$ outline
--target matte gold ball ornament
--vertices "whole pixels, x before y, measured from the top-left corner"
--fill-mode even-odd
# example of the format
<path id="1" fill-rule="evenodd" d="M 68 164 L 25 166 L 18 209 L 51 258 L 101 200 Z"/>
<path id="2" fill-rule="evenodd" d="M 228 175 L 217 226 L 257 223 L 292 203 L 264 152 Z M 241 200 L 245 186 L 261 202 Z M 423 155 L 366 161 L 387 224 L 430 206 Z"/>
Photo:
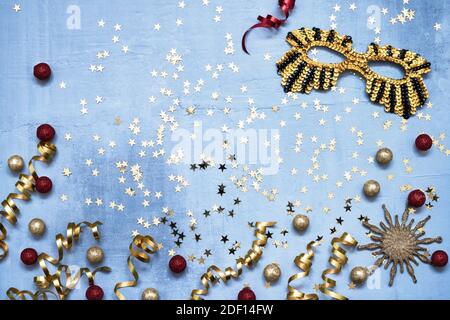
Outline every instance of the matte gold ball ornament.
<path id="1" fill-rule="evenodd" d="M 12 155 L 8 160 L 8 166 L 11 171 L 16 173 L 22 171 L 24 167 L 24 161 L 22 157 L 18 155 Z"/>
<path id="2" fill-rule="evenodd" d="M 93 246 L 88 249 L 86 255 L 89 262 L 93 264 L 97 264 L 102 262 L 104 258 L 104 254 L 103 250 L 99 247 L 97 246 Z"/>
<path id="3" fill-rule="evenodd" d="M 300 214 L 299 214 L 295 216 L 293 220 L 293 225 L 296 230 L 300 232 L 304 231 L 308 228 L 309 224 L 309 219 L 306 215 Z"/>
<path id="4" fill-rule="evenodd" d="M 354 267 L 351 271 L 350 276 L 352 282 L 357 285 L 364 283 L 367 279 L 369 275 L 369 271 L 366 267 L 356 266 L 358 267 Z"/>
<path id="5" fill-rule="evenodd" d="M 376 154 L 376 160 L 379 164 L 384 165 L 386 165 L 391 162 L 393 158 L 393 154 L 391 150 L 388 148 L 382 148 L 378 150 Z"/>
<path id="6" fill-rule="evenodd" d="M 281 270 L 278 264 L 274 263 L 270 263 L 272 264 L 269 264 L 265 267 L 263 272 L 265 280 L 270 283 L 275 282 L 280 278 L 281 274 Z"/>
<path id="7" fill-rule="evenodd" d="M 31 234 L 36 237 L 40 237 L 45 233 L 46 227 L 45 223 L 42 219 L 36 218 L 35 218 L 31 220 L 28 225 L 28 228 Z"/>
<path id="8" fill-rule="evenodd" d="M 159 300 L 159 294 L 157 290 L 153 288 L 148 288 L 144 290 L 141 296 L 141 300 Z"/>
<path id="9" fill-rule="evenodd" d="M 375 180 L 369 180 L 364 184 L 363 188 L 364 194 L 368 197 L 374 197 L 378 195 L 381 189 L 381 187 L 379 183 Z"/>

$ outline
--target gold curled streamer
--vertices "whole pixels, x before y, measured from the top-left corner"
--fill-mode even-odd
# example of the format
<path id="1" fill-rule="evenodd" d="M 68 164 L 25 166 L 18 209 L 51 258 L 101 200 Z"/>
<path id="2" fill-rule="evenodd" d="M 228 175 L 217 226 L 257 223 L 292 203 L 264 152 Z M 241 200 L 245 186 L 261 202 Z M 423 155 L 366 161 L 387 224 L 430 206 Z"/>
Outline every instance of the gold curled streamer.
<path id="1" fill-rule="evenodd" d="M 27 300 L 27 296 L 32 300 L 38 300 L 42 297 L 42 300 L 48 300 L 48 293 L 56 297 L 57 299 L 62 297 L 52 291 L 47 289 L 34 292 L 27 290 L 19 290 L 13 287 L 8 289 L 6 293 L 10 300 Z M 95 275 L 98 272 L 110 272 L 111 270 L 109 267 L 104 266 L 95 268 L 92 272 L 89 268 L 82 268 L 72 277 L 69 270 L 69 277 L 67 280 L 66 290 L 65 295 L 63 299 L 66 297 L 70 290 L 74 289 L 83 275 L 85 274 L 88 278 L 89 284 L 93 284 Z"/>
<path id="2" fill-rule="evenodd" d="M 132 260 L 134 258 L 142 262 L 147 263 L 150 261 L 150 255 L 154 254 L 159 250 L 158 246 L 154 240 L 151 236 L 136 235 L 133 239 L 129 246 L 129 250 L 130 254 L 127 259 L 128 268 L 130 272 L 134 279 L 130 281 L 117 282 L 114 288 L 114 292 L 120 300 L 126 300 L 125 296 L 119 290 L 128 287 L 134 287 L 137 285 L 139 278 L 139 273 L 137 272 Z"/>
<path id="3" fill-rule="evenodd" d="M 64 269 L 65 274 L 70 276 L 69 277 L 68 279 L 66 275 L 66 283 L 65 287 L 69 291 L 74 289 L 83 275 L 87 275 L 86 276 L 90 285 L 95 283 L 94 282 L 95 274 L 98 272 L 105 272 L 109 273 L 111 270 L 111 268 L 104 266 L 98 267 L 96 268 L 92 271 L 88 268 L 87 267 L 79 269 L 76 274 L 72 277 L 70 271 L 70 270 L 66 265 L 62 265 L 62 267 L 66 267 Z"/>
<path id="4" fill-rule="evenodd" d="M 35 292 L 34 292 L 27 290 L 19 290 L 15 288 L 9 288 L 6 293 L 6 294 L 10 300 L 28 300 L 27 297 L 28 297 L 32 300 L 40 300 L 41 297 L 43 301 L 44 300 L 48 300 L 48 294 L 54 295 L 57 299 L 58 298 L 56 294 L 53 292 L 49 290 L 39 290 Z"/>
<path id="5" fill-rule="evenodd" d="M 317 294 L 306 294 L 298 290 L 290 285 L 291 282 L 308 276 L 310 271 L 314 254 L 312 247 L 320 245 L 320 242 L 312 241 L 308 243 L 306 248 L 307 252 L 299 255 L 295 257 L 294 261 L 295 265 L 304 271 L 293 275 L 288 279 L 288 289 L 287 300 L 319 300 Z"/>
<path id="6" fill-rule="evenodd" d="M 29 201 L 31 197 L 31 193 L 35 191 L 34 183 L 38 176 L 34 167 L 33 162 L 38 161 L 47 163 L 51 160 L 56 152 L 56 146 L 50 142 L 41 142 L 36 146 L 39 154 L 32 157 L 29 161 L 28 166 L 29 174 L 20 174 L 15 186 L 19 193 L 14 192 L 9 194 L 1 203 L 3 209 L 0 213 L 11 225 L 15 225 L 17 221 L 17 217 L 20 212 L 15 200 Z M 0 221 L 0 260 L 4 259 L 8 253 L 8 246 L 5 240 L 7 236 L 7 229 Z"/>
<path id="7" fill-rule="evenodd" d="M 105 267 L 96 268 L 92 273 L 88 268 L 81 268 L 73 277 L 69 266 L 59 263 L 63 260 L 64 254 L 64 249 L 68 250 L 72 248 L 74 244 L 79 238 L 83 227 L 87 227 L 90 229 L 95 240 L 99 240 L 100 236 L 98 228 L 102 223 L 98 221 L 91 223 L 86 221 L 76 224 L 72 222 L 67 225 L 66 237 L 61 233 L 56 235 L 56 243 L 58 254 L 58 258 L 55 258 L 44 252 L 38 255 L 38 261 L 44 275 L 34 277 L 34 281 L 37 286 L 42 289 L 47 289 L 52 285 L 54 286 L 60 299 L 64 299 L 75 286 L 83 274 L 86 274 L 89 280 L 92 281 L 96 272 L 100 271 L 105 272 L 109 272 L 111 268 Z M 56 272 L 52 275 L 48 268 L 47 263 L 57 267 Z M 64 275 L 66 280 L 66 285 L 62 284 L 61 276 Z"/>
<path id="8" fill-rule="evenodd" d="M 258 262 L 261 257 L 265 246 L 267 242 L 266 229 L 275 225 L 277 222 L 256 222 L 255 235 L 258 239 L 253 241 L 251 248 L 244 257 L 239 257 L 236 261 L 236 271 L 230 266 L 223 271 L 215 265 L 211 265 L 201 277 L 201 282 L 204 288 L 202 289 L 194 289 L 191 293 L 191 300 L 203 300 L 202 295 L 207 295 L 210 287 L 210 283 L 213 284 L 218 283 L 220 278 L 225 283 L 232 278 L 238 279 L 241 274 L 243 266 L 251 267 Z M 216 273 L 217 277 L 213 274 Z"/>
<path id="9" fill-rule="evenodd" d="M 319 289 L 322 293 L 331 297 L 338 300 L 347 300 L 348 298 L 329 289 L 336 287 L 336 281 L 326 276 L 329 274 L 339 274 L 343 266 L 347 263 L 348 259 L 346 255 L 346 250 L 341 247 L 340 244 L 347 246 L 355 247 L 357 245 L 357 241 L 349 234 L 346 232 L 339 237 L 334 237 L 331 242 L 332 248 L 332 254 L 329 259 L 329 263 L 335 268 L 329 268 L 323 271 L 322 278 L 324 281 L 319 287 Z"/>

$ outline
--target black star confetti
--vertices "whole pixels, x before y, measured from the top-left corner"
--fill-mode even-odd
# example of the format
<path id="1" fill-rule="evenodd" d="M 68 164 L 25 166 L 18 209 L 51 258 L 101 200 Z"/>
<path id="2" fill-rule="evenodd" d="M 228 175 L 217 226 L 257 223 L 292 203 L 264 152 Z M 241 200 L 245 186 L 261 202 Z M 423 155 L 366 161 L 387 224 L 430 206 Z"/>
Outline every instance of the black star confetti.
<path id="1" fill-rule="evenodd" d="M 218 191 L 217 193 L 221 196 L 226 193 L 225 190 L 225 188 L 226 186 L 222 184 L 221 183 L 218 187 Z"/>

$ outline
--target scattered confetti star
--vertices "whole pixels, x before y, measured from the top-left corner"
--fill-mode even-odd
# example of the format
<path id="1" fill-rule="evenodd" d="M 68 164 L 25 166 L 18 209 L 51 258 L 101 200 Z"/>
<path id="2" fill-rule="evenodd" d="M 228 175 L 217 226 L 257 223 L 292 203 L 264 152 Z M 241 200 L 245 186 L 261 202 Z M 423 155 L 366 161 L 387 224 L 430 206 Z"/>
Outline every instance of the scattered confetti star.
<path id="1" fill-rule="evenodd" d="M 63 175 L 67 177 L 71 175 L 72 173 L 69 168 L 64 168 L 63 171 Z"/>

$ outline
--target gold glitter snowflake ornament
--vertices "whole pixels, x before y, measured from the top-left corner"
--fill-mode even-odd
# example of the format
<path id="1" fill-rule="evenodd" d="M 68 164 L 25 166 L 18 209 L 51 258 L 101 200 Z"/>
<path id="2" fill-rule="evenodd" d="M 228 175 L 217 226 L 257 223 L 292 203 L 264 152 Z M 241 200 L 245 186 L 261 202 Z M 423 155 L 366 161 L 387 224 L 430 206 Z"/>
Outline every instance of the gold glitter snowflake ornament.
<path id="1" fill-rule="evenodd" d="M 414 226 L 414 219 L 411 219 L 408 224 L 409 212 L 408 208 L 403 212 L 401 225 L 399 222 L 398 215 L 395 215 L 395 223 L 393 223 L 391 215 L 384 204 L 383 206 L 384 214 L 387 223 L 387 227 L 383 222 L 380 222 L 381 229 L 371 224 L 367 220 L 363 221 L 363 225 L 373 233 L 370 237 L 374 242 L 364 245 L 359 245 L 357 250 L 378 250 L 372 253 L 375 256 L 382 256 L 373 264 L 378 268 L 385 262 L 384 268 L 387 269 L 391 263 L 393 264 L 390 270 L 390 277 L 389 286 L 392 286 L 397 272 L 397 268 L 399 265 L 402 274 L 405 266 L 414 283 L 417 282 L 411 262 L 418 266 L 417 258 L 424 263 L 431 263 L 428 258 L 424 253 L 428 250 L 421 246 L 433 243 L 442 243 L 442 237 L 430 238 L 421 238 L 426 233 L 422 229 L 431 217 L 429 215 Z"/>

